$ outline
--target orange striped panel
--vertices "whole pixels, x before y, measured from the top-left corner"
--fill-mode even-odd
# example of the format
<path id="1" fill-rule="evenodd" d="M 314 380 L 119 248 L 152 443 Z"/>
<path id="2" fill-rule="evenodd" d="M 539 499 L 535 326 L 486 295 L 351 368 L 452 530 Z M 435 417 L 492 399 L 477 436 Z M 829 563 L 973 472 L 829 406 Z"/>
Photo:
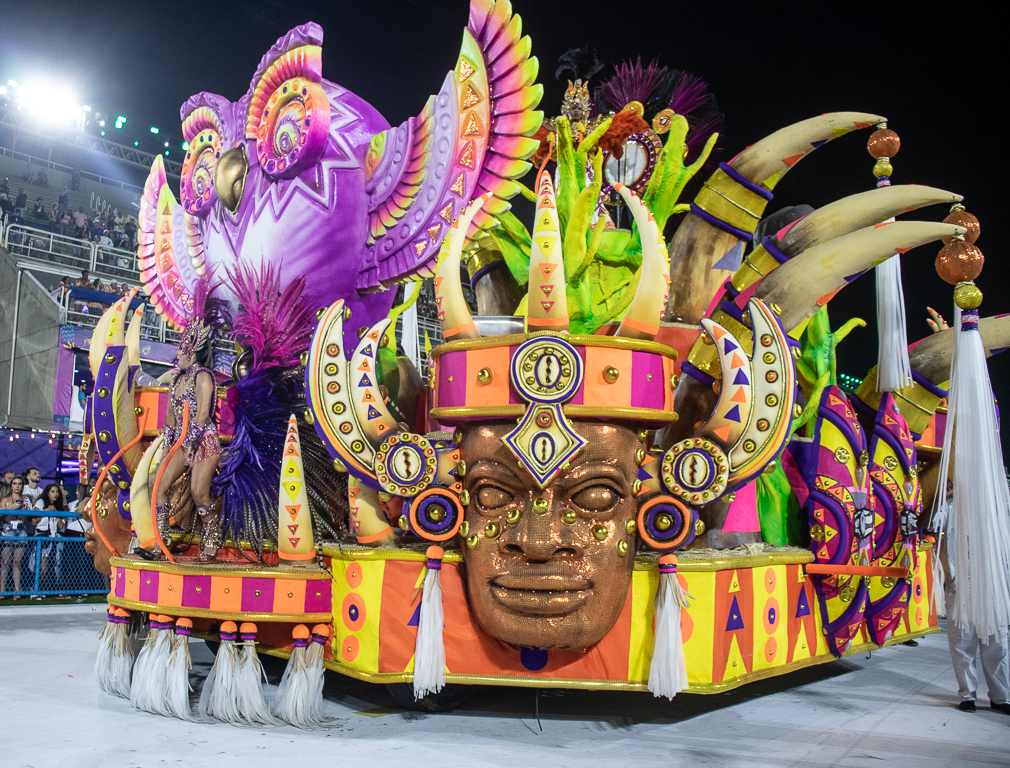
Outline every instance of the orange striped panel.
<path id="1" fill-rule="evenodd" d="M 210 610 L 221 612 L 240 612 L 242 603 L 242 579 L 233 577 L 213 577 L 211 584 Z"/>
<path id="2" fill-rule="evenodd" d="M 632 374 L 632 351 L 589 346 L 585 348 L 585 365 L 583 406 L 605 406 L 628 407 L 631 402 Z M 603 371 L 613 365 L 618 371 L 618 378 L 613 384 L 604 378 Z"/>
<path id="3" fill-rule="evenodd" d="M 290 614 L 299 614 L 305 611 L 305 602 L 306 582 L 292 579 L 277 579 L 275 583 L 273 613 Z"/>
<path id="4" fill-rule="evenodd" d="M 506 346 L 481 349 L 474 349 L 467 351 L 466 369 L 467 373 L 466 391 L 467 407 L 484 406 L 507 405 L 509 401 L 510 348 Z M 493 379 L 487 384 L 481 384 L 477 378 L 479 372 L 485 368 L 493 372 Z"/>
<path id="5" fill-rule="evenodd" d="M 159 573 L 158 594 L 158 603 L 163 606 L 170 607 L 178 607 L 182 605 L 183 589 L 183 576 L 179 574 L 164 572 Z"/>

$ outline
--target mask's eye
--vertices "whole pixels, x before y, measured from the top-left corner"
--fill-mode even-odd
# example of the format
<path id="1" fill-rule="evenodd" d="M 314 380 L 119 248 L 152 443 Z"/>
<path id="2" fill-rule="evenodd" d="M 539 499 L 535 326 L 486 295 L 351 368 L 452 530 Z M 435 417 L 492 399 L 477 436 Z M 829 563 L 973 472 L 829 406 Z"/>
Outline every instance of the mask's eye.
<path id="1" fill-rule="evenodd" d="M 620 501 L 620 497 L 614 488 L 606 485 L 594 485 L 581 489 L 572 495 L 571 500 L 577 506 L 591 513 L 602 513 L 609 512 Z"/>
<path id="2" fill-rule="evenodd" d="M 489 510 L 497 509 L 504 506 L 513 500 L 512 494 L 496 486 L 486 485 L 478 489 L 477 497 L 478 503 L 481 508 Z"/>
<path id="3" fill-rule="evenodd" d="M 267 175 L 274 178 L 292 178 L 318 162 L 324 151 L 329 129 L 330 106 L 322 86 L 313 74 L 292 74 L 290 69 L 298 69 L 298 61 L 284 62 L 294 51 L 273 64 L 257 84 L 250 102 L 246 128 L 246 138 L 255 142 L 258 165 Z"/>
<path id="4" fill-rule="evenodd" d="M 209 213 L 217 199 L 214 183 L 214 172 L 222 151 L 221 132 L 217 117 L 208 107 L 199 107 L 186 117 L 183 123 L 183 134 L 189 145 L 183 165 L 181 177 L 181 194 L 183 209 L 191 215 L 203 217 Z"/>

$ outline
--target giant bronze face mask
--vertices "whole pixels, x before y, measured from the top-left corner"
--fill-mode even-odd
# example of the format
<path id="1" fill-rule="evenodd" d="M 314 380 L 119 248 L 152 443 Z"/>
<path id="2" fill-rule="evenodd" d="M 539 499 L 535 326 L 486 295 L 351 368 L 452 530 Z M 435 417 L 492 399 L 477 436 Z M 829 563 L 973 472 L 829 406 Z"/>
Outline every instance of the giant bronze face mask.
<path id="1" fill-rule="evenodd" d="M 468 429 L 463 446 L 468 465 L 465 486 L 471 500 L 464 517 L 471 537 L 464 553 L 470 604 L 483 631 L 510 644 L 548 649 L 563 648 L 585 649 L 600 640 L 614 624 L 624 605 L 634 560 L 636 503 L 631 490 L 638 468 L 633 456 L 640 443 L 632 429 L 587 421 L 575 427 L 588 444 L 548 487 L 541 490 L 500 439 L 513 428 L 509 423 Z"/>

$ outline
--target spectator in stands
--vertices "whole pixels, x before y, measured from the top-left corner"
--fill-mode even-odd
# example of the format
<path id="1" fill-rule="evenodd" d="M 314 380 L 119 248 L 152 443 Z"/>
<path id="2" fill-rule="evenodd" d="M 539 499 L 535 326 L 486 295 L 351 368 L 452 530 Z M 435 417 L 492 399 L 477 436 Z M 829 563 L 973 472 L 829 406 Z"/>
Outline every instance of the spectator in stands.
<path id="1" fill-rule="evenodd" d="M 79 191 L 80 185 L 80 172 L 78 168 L 75 168 L 72 175 L 71 180 L 71 189 L 75 192 Z"/>
<path id="2" fill-rule="evenodd" d="M 22 208 L 15 208 L 14 214 L 11 218 L 9 222 L 11 224 L 15 224 L 24 225 L 25 222 L 22 216 Z M 18 238 L 18 242 L 20 242 L 20 233 L 16 233 Z"/>
<path id="3" fill-rule="evenodd" d="M 48 178 L 46 169 L 42 168 L 37 175 L 36 181 L 39 186 L 45 187 L 49 186 Z"/>
<path id="4" fill-rule="evenodd" d="M 129 238 L 129 246 L 131 250 L 136 249 L 136 241 L 137 225 L 133 217 L 129 217 L 125 225 L 124 230 L 125 235 Z"/>
<path id="5" fill-rule="evenodd" d="M 47 541 L 41 545 L 41 560 L 39 568 L 39 590 L 46 590 L 45 580 L 48 574 L 51 557 L 55 551 L 55 583 L 52 587 L 57 588 L 62 580 L 62 560 L 63 546 L 62 542 Z M 50 483 L 42 490 L 40 499 L 36 504 L 36 508 L 49 512 L 67 512 L 68 508 L 63 490 L 58 484 Z M 34 518 L 35 537 L 58 538 L 63 537 L 68 518 L 60 516 Z M 32 599 L 42 599 L 39 594 Z"/>
<path id="6" fill-rule="evenodd" d="M 0 513 L 3 517 L 2 535 L 10 539 L 21 539 L 28 537 L 28 515 L 14 513 L 28 511 L 30 507 L 23 494 L 25 479 L 16 475 L 11 481 L 10 494 L 0 502 Z M 8 573 L 12 572 L 14 592 L 21 592 L 21 562 L 26 548 L 24 542 L 17 541 L 13 542 L 5 541 L 0 552 L 0 592 L 5 591 Z M 14 600 L 19 599 L 15 595 Z"/>
<path id="7" fill-rule="evenodd" d="M 0 184 L 0 198 L 6 199 L 10 196 L 9 183 L 9 178 L 5 178 Z"/>
<path id="8" fill-rule="evenodd" d="M 15 203 L 15 207 L 20 209 L 23 211 L 27 206 L 27 196 L 25 191 L 23 187 L 19 187 L 19 193 L 16 198 Z"/>
<path id="9" fill-rule="evenodd" d="M 8 470 L 3 472 L 0 482 L 9 489 L 12 481 L 15 475 L 13 471 Z"/>
<path id="10" fill-rule="evenodd" d="M 47 210 L 41 197 L 38 197 L 36 202 L 32 210 L 33 217 L 38 220 L 43 220 L 47 219 Z"/>
<path id="11" fill-rule="evenodd" d="M 73 220 L 75 228 L 74 236 L 79 238 L 84 237 L 87 230 L 88 220 L 84 211 L 84 207 L 80 206 L 78 212 L 73 214 Z"/>
<path id="12" fill-rule="evenodd" d="M 118 295 L 122 295 L 119 286 L 116 281 L 111 281 L 107 287 L 106 292 Z"/>
<path id="13" fill-rule="evenodd" d="M 43 491 L 39 484 L 41 479 L 39 471 L 37 467 L 30 467 L 25 473 L 26 484 L 23 490 L 23 495 L 30 501 L 33 508 L 41 497 L 42 498 Z"/>
<path id="14" fill-rule="evenodd" d="M 48 213 L 48 227 L 51 232 L 56 233 L 58 230 L 59 213 L 57 205 L 53 204 Z"/>
<path id="15" fill-rule="evenodd" d="M 60 209 L 65 209 L 69 207 L 69 188 L 65 186 L 58 199 L 58 204 Z"/>
<path id="16" fill-rule="evenodd" d="M 97 242 L 97 239 L 101 237 L 105 228 L 101 222 L 99 217 L 92 217 L 91 224 L 89 231 L 89 239 L 93 242 Z"/>
<path id="17" fill-rule="evenodd" d="M 109 231 L 104 229 L 102 233 L 98 240 L 98 244 L 105 248 L 113 248 L 113 242 L 109 235 Z"/>
<path id="18" fill-rule="evenodd" d="M 71 233 L 71 227 L 72 217 L 69 209 L 66 208 L 61 211 L 59 221 L 59 226 L 60 234 L 68 237 Z"/>

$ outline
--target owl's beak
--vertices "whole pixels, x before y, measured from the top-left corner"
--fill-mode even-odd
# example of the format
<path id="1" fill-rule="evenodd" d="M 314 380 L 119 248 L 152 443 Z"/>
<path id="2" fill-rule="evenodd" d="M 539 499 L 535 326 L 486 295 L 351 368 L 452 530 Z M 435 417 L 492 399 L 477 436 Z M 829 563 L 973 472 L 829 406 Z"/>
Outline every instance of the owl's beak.
<path id="1" fill-rule="evenodd" d="M 219 159 L 214 172 L 214 184 L 218 199 L 231 213 L 235 213 L 241 202 L 248 168 L 244 147 L 240 145 L 225 152 Z"/>

